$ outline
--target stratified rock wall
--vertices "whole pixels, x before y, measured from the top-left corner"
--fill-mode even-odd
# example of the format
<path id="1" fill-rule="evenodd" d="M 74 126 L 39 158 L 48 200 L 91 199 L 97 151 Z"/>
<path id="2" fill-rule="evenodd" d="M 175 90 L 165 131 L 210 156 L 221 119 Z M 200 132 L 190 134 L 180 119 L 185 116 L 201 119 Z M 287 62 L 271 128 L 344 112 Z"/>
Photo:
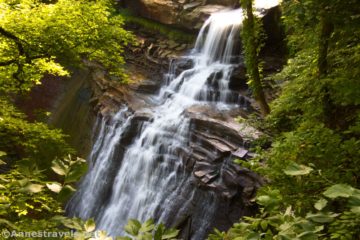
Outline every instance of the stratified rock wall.
<path id="1" fill-rule="evenodd" d="M 196 0 L 198 1 L 190 0 L 125 0 L 124 5 L 138 15 L 164 24 L 169 25 L 193 32 L 199 30 L 204 22 L 210 14 L 236 5 L 234 0 L 212 0 L 208 1 Z"/>
<path id="2" fill-rule="evenodd" d="M 239 0 L 123 0 L 121 6 L 128 8 L 137 15 L 160 23 L 171 26 L 191 32 L 197 32 L 201 27 L 205 21 L 212 13 L 232 8 L 239 8 Z M 258 4 L 257 9 L 258 13 L 268 15 L 264 20 L 265 28 L 268 33 L 271 33 L 271 38 L 275 37 L 275 40 L 278 40 L 282 33 L 279 33 L 279 29 L 273 29 L 272 31 L 268 31 L 270 27 L 277 27 L 279 20 L 280 12 L 278 7 L 274 7 L 275 5 L 262 6 Z M 271 10 L 269 14 L 267 12 Z"/>

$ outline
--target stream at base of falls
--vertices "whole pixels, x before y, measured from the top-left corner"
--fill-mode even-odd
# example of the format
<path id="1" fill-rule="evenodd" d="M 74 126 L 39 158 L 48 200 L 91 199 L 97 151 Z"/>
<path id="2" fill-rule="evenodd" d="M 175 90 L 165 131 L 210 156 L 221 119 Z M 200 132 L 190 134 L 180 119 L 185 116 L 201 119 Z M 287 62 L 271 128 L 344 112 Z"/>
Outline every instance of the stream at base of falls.
<path id="1" fill-rule="evenodd" d="M 239 61 L 239 56 L 233 56 L 234 49 L 239 37 L 239 31 L 242 21 L 242 15 L 241 10 L 233 10 L 225 12 L 215 13 L 205 22 L 198 36 L 194 50 L 183 58 L 192 62 L 192 67 L 178 74 L 173 70 L 177 67 L 175 60 L 166 76 L 166 80 L 158 95 L 151 97 L 155 106 L 150 110 L 152 117 L 151 121 L 145 121 L 134 128 L 133 123 L 134 114 L 129 111 L 126 105 L 122 106 L 119 112 L 110 118 L 98 118 L 94 128 L 94 144 L 88 160 L 89 164 L 89 170 L 80 183 L 77 191 L 67 205 L 67 214 L 85 219 L 93 217 L 96 221 L 97 229 L 105 230 L 112 236 L 124 234 L 123 229 L 129 219 L 137 219 L 142 222 L 152 217 L 157 222 L 162 222 L 169 226 L 182 227 L 191 217 L 191 228 L 197 230 L 191 234 L 191 239 L 198 240 L 205 239 L 212 227 L 212 222 L 220 205 L 221 200 L 216 194 L 197 187 L 191 173 L 185 170 L 182 157 L 179 151 L 189 144 L 190 121 L 183 111 L 195 105 L 208 105 L 216 108 L 247 107 L 243 96 L 229 89 L 229 81 L 232 71 Z M 125 139 L 129 134 L 130 129 L 136 132 L 134 139 L 129 144 L 125 144 Z"/>

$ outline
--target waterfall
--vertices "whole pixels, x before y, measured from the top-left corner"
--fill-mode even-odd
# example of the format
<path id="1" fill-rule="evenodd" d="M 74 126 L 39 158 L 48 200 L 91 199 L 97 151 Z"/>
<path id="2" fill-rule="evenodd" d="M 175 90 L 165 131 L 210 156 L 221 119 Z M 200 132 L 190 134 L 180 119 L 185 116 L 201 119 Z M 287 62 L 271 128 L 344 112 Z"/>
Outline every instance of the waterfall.
<path id="1" fill-rule="evenodd" d="M 200 32 L 193 50 L 186 58 L 192 61 L 193 67 L 178 74 L 175 74 L 176 64 L 170 67 L 171 71 L 167 75 L 167 82 L 153 99 L 157 103 L 152 112 L 152 121 L 145 122 L 136 129 L 136 136 L 130 144 L 122 146 L 122 141 L 132 123 L 134 117 L 125 106 L 114 116 L 110 119 L 99 119 L 94 131 L 96 135 L 96 140 L 89 158 L 90 169 L 79 185 L 79 189 L 68 204 L 67 211 L 71 214 L 86 219 L 94 216 L 98 229 L 106 230 L 112 235 L 123 234 L 123 228 L 129 219 L 133 218 L 143 221 L 153 217 L 159 222 L 164 222 L 168 225 L 177 225 L 191 214 L 193 227 L 198 229 L 190 238 L 195 239 L 204 239 L 211 226 L 211 222 L 219 199 L 211 192 L 202 190 L 194 186 L 194 177 L 184 169 L 181 150 L 189 144 L 190 121 L 184 113 L 186 109 L 196 104 L 214 104 L 218 107 L 225 107 L 233 104 L 247 108 L 243 96 L 229 90 L 229 80 L 234 64 L 234 58 L 233 54 L 236 41 L 239 37 L 239 30 L 242 20 L 241 9 L 213 14 L 205 23 Z"/>

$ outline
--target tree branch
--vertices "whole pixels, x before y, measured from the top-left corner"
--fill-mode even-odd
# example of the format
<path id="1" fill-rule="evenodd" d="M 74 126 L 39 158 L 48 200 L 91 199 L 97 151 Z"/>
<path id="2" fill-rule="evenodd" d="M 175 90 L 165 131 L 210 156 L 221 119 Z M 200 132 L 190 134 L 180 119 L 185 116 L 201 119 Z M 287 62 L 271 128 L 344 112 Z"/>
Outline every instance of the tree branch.
<path id="1" fill-rule="evenodd" d="M 2 27 L 0 27 L 0 34 L 7 38 L 8 38 L 14 41 L 17 46 L 20 55 L 21 55 L 25 56 L 27 60 L 30 60 L 29 56 L 26 52 L 20 39 L 12 33 L 6 30 Z"/>
<path id="2" fill-rule="evenodd" d="M 3 61 L 5 62 L 0 62 L 0 66 L 7 66 L 13 64 L 17 62 L 15 59 L 11 59 L 13 60 Z"/>

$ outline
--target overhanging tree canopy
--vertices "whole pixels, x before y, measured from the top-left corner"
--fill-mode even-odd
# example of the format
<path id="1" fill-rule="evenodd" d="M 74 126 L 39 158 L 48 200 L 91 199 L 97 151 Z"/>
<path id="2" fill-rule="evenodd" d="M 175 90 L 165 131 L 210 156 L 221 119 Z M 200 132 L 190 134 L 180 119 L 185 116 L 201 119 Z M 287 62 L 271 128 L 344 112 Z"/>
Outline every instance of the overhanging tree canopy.
<path id="1" fill-rule="evenodd" d="M 134 39 L 131 34 L 123 29 L 123 20 L 120 16 L 115 14 L 110 2 L 106 0 L 92 1 L 81 0 L 77 1 L 71 0 L 61 0 L 49 4 L 34 0 L 0 0 L 0 91 L 7 91 L 29 90 L 35 84 L 39 84 L 44 72 L 62 76 L 69 74 L 64 66 L 79 66 L 84 58 L 96 61 L 103 65 L 112 75 L 123 79 L 123 72 L 120 66 L 125 63 L 122 55 L 124 46 Z"/>

